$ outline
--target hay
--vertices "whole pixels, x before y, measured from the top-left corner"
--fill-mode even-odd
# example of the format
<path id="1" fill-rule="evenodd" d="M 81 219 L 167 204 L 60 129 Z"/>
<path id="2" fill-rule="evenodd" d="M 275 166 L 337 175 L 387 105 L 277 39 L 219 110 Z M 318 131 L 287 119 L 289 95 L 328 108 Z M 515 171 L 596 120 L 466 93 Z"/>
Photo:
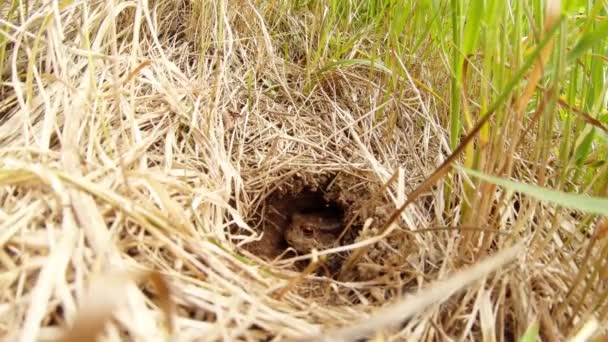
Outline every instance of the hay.
<path id="1" fill-rule="evenodd" d="M 517 272 L 503 265 L 514 258 L 517 250 L 490 268 L 473 268 L 469 276 L 479 281 L 448 288 L 441 280 L 486 258 L 458 247 L 459 229 L 450 228 L 459 219 L 459 205 L 446 211 L 443 182 L 425 192 L 386 232 L 379 230 L 396 208 L 448 155 L 447 140 L 435 98 L 426 95 L 412 79 L 402 80 L 400 97 L 386 97 L 382 70 L 363 65 L 340 66 L 310 75 L 301 62 L 313 52 L 305 50 L 307 12 L 282 15 L 275 8 L 243 2 L 144 1 L 140 2 L 71 1 L 30 4 L 26 17 L 1 24 L 10 47 L 0 95 L 0 227 L 2 282 L 0 329 L 7 340 L 56 340 L 86 312 L 114 313 L 90 320 L 101 320 L 100 332 L 109 340 L 243 340 L 290 339 L 336 332 L 335 338 L 360 336 L 351 324 L 368 318 L 403 295 L 427 288 L 414 310 L 390 312 L 390 320 L 377 319 L 365 332 L 380 331 L 385 337 L 410 339 L 487 338 L 505 330 L 517 337 L 540 312 L 531 288 L 536 283 L 550 294 L 567 292 L 566 277 L 575 270 L 544 270 L 551 262 L 521 266 Z M 285 249 L 266 259 L 250 247 L 262 241 L 270 200 L 306 191 L 317 191 L 344 210 L 344 219 L 353 226 L 349 242 L 303 256 Z M 333 257 L 343 267 L 352 250 L 367 249 L 354 266 L 338 275 L 323 274 L 322 265 Z M 158 271 L 171 289 L 170 296 L 136 275 L 145 271 Z M 414 71 L 418 77 L 440 78 L 422 65 Z M 172 325 L 165 318 L 168 299 L 174 305 Z M 119 282 L 107 274 L 126 273 Z"/>

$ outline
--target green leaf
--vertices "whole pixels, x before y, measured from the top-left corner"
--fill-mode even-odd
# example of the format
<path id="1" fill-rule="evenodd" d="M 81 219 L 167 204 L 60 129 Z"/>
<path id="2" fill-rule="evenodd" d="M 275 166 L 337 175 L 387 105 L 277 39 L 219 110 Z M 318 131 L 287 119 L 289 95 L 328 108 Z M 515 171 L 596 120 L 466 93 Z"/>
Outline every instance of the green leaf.
<path id="1" fill-rule="evenodd" d="M 525 332 L 520 341 L 523 342 L 535 342 L 538 340 L 539 334 L 539 328 L 538 323 L 535 322 L 530 325 Z"/>
<path id="2" fill-rule="evenodd" d="M 586 33 L 579 41 L 575 47 L 569 52 L 568 56 L 568 60 L 571 61 L 577 58 L 581 55 L 587 50 L 593 47 L 594 45 L 604 41 L 608 36 L 608 20 L 599 26 L 597 30 Z"/>
<path id="3" fill-rule="evenodd" d="M 577 146 L 575 153 L 575 159 L 577 163 L 581 164 L 587 157 L 591 153 L 593 140 L 595 136 L 595 130 L 596 129 L 592 128 L 583 139 L 579 146 Z"/>
<path id="4" fill-rule="evenodd" d="M 407 23 L 407 16 L 408 12 L 406 10 L 406 3 L 397 3 L 391 11 L 390 14 L 391 18 L 390 27 L 390 32 L 393 37 L 396 38 L 404 32 L 404 29 Z"/>
<path id="5" fill-rule="evenodd" d="M 483 180 L 500 186 L 512 191 L 523 193 L 539 200 L 553 203 L 565 207 L 593 214 L 608 215 L 608 199 L 604 198 L 593 197 L 585 195 L 569 193 L 548 189 L 534 185 L 517 182 L 489 175 L 473 170 L 465 168 L 461 166 L 454 166 L 458 169 L 465 172 L 470 175 Z"/>
<path id="6" fill-rule="evenodd" d="M 585 7 L 585 0 L 565 0 L 564 3 L 563 7 L 565 12 L 568 13 L 575 13 L 584 11 Z"/>
<path id="7" fill-rule="evenodd" d="M 465 29 L 463 47 L 463 52 L 465 56 L 471 54 L 476 47 L 481 27 L 480 25 L 483 12 L 484 4 L 484 0 L 472 0 L 469 7 Z"/>
<path id="8" fill-rule="evenodd" d="M 598 135 L 598 139 L 602 142 L 608 146 L 608 134 L 606 132 L 599 130 L 597 131 Z"/>

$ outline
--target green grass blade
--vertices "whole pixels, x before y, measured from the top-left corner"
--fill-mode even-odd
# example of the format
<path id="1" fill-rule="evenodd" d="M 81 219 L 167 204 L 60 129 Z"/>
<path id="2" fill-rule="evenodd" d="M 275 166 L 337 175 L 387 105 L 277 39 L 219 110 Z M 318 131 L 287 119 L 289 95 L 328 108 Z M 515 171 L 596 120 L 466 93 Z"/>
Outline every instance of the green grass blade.
<path id="1" fill-rule="evenodd" d="M 469 6 L 469 11 L 467 17 L 467 22 L 465 28 L 464 40 L 463 45 L 463 52 L 465 56 L 466 56 L 472 53 L 476 47 L 480 31 L 481 22 L 484 6 L 484 0 L 472 0 Z"/>
<path id="2" fill-rule="evenodd" d="M 569 52 L 568 57 L 568 61 L 571 62 L 580 56 L 589 49 L 608 38 L 608 21 L 607 21 L 599 25 L 598 29 L 587 33 L 580 39 L 575 47 Z"/>
<path id="3" fill-rule="evenodd" d="M 530 325 L 521 338 L 520 342 L 535 342 L 538 340 L 539 334 L 539 328 L 538 323 L 534 323 Z"/>
<path id="4" fill-rule="evenodd" d="M 548 189 L 534 185 L 509 180 L 489 175 L 459 166 L 455 167 L 463 171 L 472 176 L 505 188 L 511 191 L 519 192 L 530 196 L 542 201 L 550 202 L 556 204 L 569 208 L 574 209 L 593 214 L 608 215 L 608 199 L 588 196 L 586 195 L 569 193 Z"/>

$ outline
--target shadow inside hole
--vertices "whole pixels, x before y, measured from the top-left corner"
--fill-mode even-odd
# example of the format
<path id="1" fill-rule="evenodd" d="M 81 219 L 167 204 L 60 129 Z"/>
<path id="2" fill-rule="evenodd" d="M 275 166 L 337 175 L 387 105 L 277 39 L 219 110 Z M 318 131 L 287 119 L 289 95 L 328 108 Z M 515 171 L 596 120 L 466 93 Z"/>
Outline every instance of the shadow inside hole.
<path id="1" fill-rule="evenodd" d="M 302 191 L 297 193 L 284 193 L 276 192 L 270 195 L 262 206 L 260 212 L 255 215 L 251 222 L 252 226 L 256 226 L 264 232 L 261 240 L 245 245 L 246 249 L 255 254 L 268 259 L 274 259 L 286 251 L 290 246 L 285 238 L 285 231 L 290 224 L 294 214 L 299 214 L 314 215 L 330 219 L 341 223 L 342 227 L 344 226 L 344 208 L 335 201 L 327 200 L 325 194 L 321 191 L 314 191 L 306 188 Z M 294 256 L 294 253 L 288 253 L 285 257 Z M 308 234 L 312 235 L 313 231 L 308 231 Z"/>

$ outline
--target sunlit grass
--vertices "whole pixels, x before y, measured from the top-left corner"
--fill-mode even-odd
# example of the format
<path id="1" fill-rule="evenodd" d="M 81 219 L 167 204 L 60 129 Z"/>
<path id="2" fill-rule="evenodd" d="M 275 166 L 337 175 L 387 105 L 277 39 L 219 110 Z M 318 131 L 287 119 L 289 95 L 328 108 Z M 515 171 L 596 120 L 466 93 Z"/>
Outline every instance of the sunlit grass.
<path id="1" fill-rule="evenodd" d="M 174 300 L 181 310 L 169 313 L 167 297 L 160 307 L 134 287 L 128 307 L 105 334 L 113 341 L 127 333 L 144 340 L 166 335 L 161 325 L 148 329 L 165 314 L 176 315 L 175 336 L 233 339 L 293 338 L 330 332 L 359 338 L 358 321 L 367 333 L 406 339 L 486 339 L 559 340 L 589 333 L 586 328 L 608 321 L 607 225 L 608 167 L 608 1 L 410 0 L 312 0 L 92 2 L 83 0 L 45 1 L 8 0 L 0 3 L 0 231 L 0 263 L 6 271 L 0 325 L 25 340 L 53 336 L 75 319 L 84 287 L 106 268 L 160 270 L 175 287 Z M 336 247 L 348 254 L 341 275 L 364 269 L 373 277 L 322 279 L 313 273 L 329 253 L 266 262 L 240 248 L 259 227 L 249 226 L 262 200 L 291 177 L 312 180 L 324 173 L 352 176 L 357 181 L 348 190 L 372 189 L 391 206 L 369 208 L 360 203 L 361 236 L 352 245 Z M 410 300 L 420 306 L 406 312 L 413 317 L 394 330 L 382 330 L 399 319 L 376 310 L 380 307 L 398 308 Z M 473 272 L 488 256 L 507 250 L 509 255 L 492 268 Z M 468 284 L 448 284 L 447 275 L 471 279 Z M 304 272 L 294 272 L 293 263 L 311 259 Z M 399 301 L 399 295 L 420 291 L 423 297 Z M 442 287 L 458 294 L 443 299 L 438 292 Z M 9 318 L 14 306 L 20 314 Z"/>

